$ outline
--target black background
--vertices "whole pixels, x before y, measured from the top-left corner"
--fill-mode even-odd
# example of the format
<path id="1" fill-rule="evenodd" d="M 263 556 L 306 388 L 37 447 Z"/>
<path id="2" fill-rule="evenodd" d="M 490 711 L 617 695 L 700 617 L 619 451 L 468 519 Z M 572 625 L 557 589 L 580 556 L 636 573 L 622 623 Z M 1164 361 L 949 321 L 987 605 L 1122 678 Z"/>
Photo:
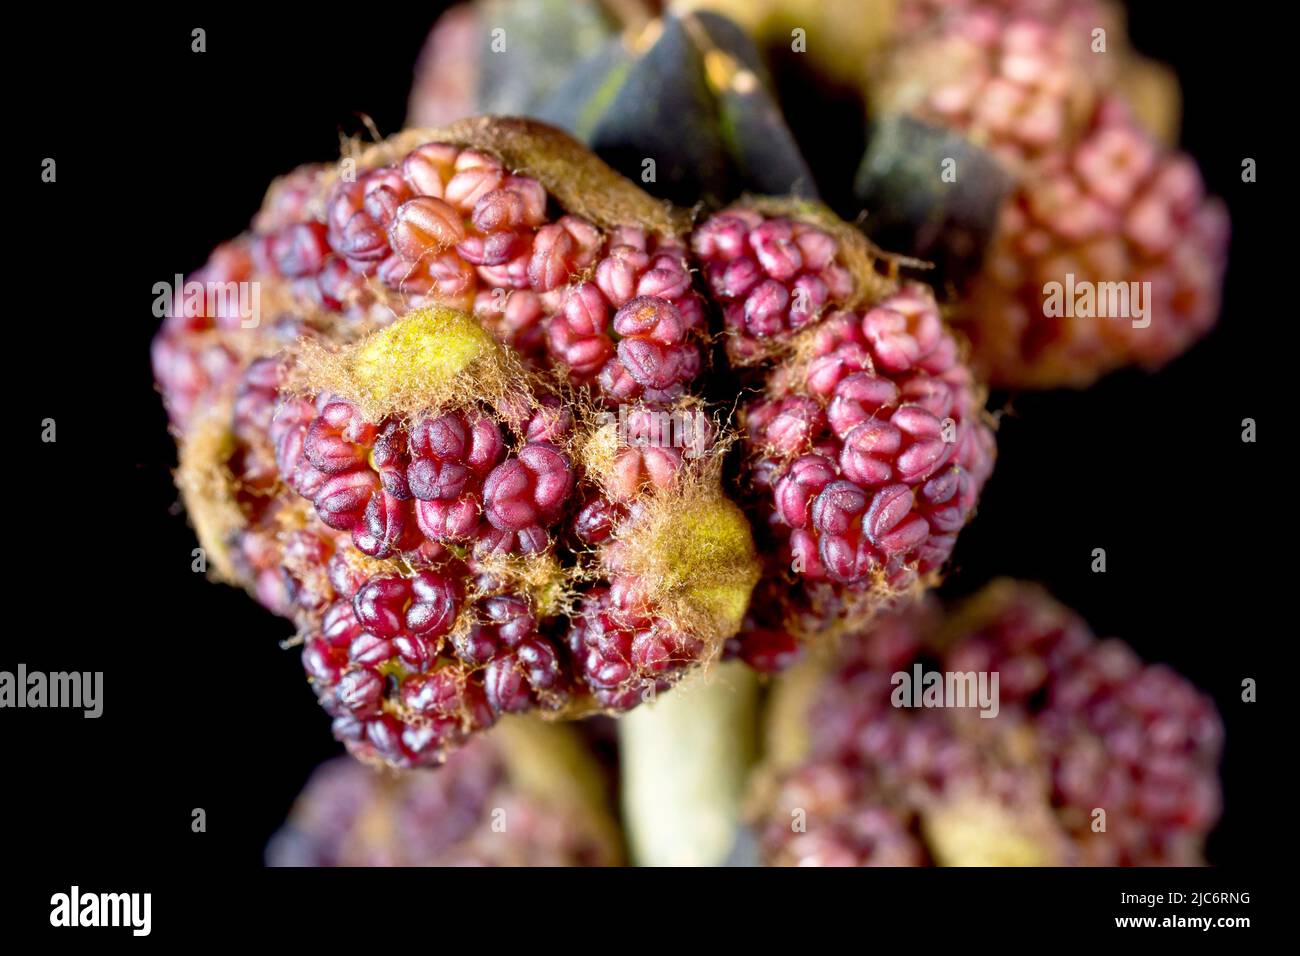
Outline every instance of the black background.
<path id="1" fill-rule="evenodd" d="M 257 888 L 262 848 L 313 766 L 337 750 L 293 652 L 277 647 L 290 629 L 235 590 L 213 586 L 190 570 L 192 540 L 170 479 L 175 453 L 149 372 L 152 284 L 199 267 L 212 245 L 245 229 L 270 179 L 302 162 L 336 158 L 339 134 L 360 132 L 363 112 L 386 134 L 400 129 L 412 63 L 437 6 L 237 12 L 229 7 L 63 21 L 58 9 L 40 12 L 7 40 L 40 68 L 9 83 L 9 182 L 25 201 L 9 223 L 7 349 L 9 418 L 20 437 L 6 460 L 9 622 L 0 669 L 105 671 L 104 716 L 92 721 L 66 711 L 6 710 L 1 716 L 5 856 L 28 866 L 35 923 L 46 922 L 48 893 L 100 877 L 101 889 L 163 889 L 171 874 Z M 999 466 L 960 545 L 946 589 L 961 594 L 1000 574 L 1041 580 L 1103 633 L 1123 636 L 1149 659 L 1167 661 L 1217 698 L 1226 723 L 1225 816 L 1209 845 L 1212 863 L 1247 874 L 1271 852 L 1276 762 L 1294 749 L 1281 714 L 1280 652 L 1295 636 L 1289 612 L 1294 497 L 1278 452 L 1293 417 L 1281 400 L 1294 311 L 1279 219 L 1294 215 L 1290 182 L 1272 142 L 1279 117 L 1278 59 L 1262 51 L 1278 24 L 1170 4 L 1138 4 L 1130 22 L 1137 47 L 1178 67 L 1185 99 L 1183 141 L 1232 212 L 1233 242 L 1223 320 L 1210 337 L 1160 374 L 1121 373 L 1082 393 L 1000 396 Z M 1261 681 L 1261 703 L 1239 702 L 1245 676 Z M 58 184 L 39 183 L 40 160 L 58 160 Z M 1241 183 L 1242 158 L 1259 160 L 1260 183 Z M 39 422 L 57 419 L 58 443 L 39 443 Z M 1242 418 L 1259 421 L 1259 443 L 1241 442 Z M 208 53 L 189 52 L 194 26 L 206 28 Z M 207 834 L 190 832 L 194 807 L 207 810 Z M 1107 549 L 1107 574 L 1089 570 L 1096 547 Z M 818 104 L 800 103 L 804 126 Z"/>

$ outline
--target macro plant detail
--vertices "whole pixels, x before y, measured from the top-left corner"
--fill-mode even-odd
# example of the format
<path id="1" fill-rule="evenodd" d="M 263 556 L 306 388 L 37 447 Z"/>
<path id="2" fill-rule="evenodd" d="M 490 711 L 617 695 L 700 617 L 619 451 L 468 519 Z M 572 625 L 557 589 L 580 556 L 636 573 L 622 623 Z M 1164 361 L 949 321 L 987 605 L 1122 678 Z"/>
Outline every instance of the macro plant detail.
<path id="1" fill-rule="evenodd" d="M 1147 388 L 1218 325 L 1232 230 L 1216 179 L 1178 148 L 1178 78 L 1129 44 L 1122 6 L 1105 0 L 863 0 L 842 7 L 799 0 L 557 3 L 550 0 L 481 0 L 453 5 L 435 24 L 416 65 L 405 127 L 385 137 L 374 127 L 271 181 L 250 224 L 164 293 L 149 360 L 176 450 L 175 481 L 209 578 L 243 590 L 272 613 L 345 757 L 320 765 L 265 854 L 272 866 L 724 864 L 747 842 L 759 866 L 1198 866 L 1223 809 L 1224 708 L 1134 640 L 1106 639 L 1035 583 L 970 578 L 1014 508 L 1085 510 L 1105 503 L 1056 496 L 1051 465 L 1038 503 L 997 496 L 998 474 L 1031 466 L 999 452 L 999 426 L 1041 408 L 1021 395 L 1059 390 L 1088 403 L 1126 368 Z M 993 681 L 989 712 L 898 698 L 896 677 L 930 671 Z M 858 127 L 807 138 L 809 96 L 830 90 L 849 99 Z M 1097 469 L 1080 444 L 1078 469 Z"/>

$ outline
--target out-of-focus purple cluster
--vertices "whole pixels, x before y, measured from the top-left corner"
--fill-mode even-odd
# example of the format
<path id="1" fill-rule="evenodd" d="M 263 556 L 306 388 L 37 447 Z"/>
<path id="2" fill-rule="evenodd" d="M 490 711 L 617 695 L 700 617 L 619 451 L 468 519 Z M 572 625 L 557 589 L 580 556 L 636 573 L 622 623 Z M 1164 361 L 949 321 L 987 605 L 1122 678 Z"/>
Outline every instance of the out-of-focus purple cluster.
<path id="1" fill-rule="evenodd" d="M 1079 618 L 1034 586 L 999 581 L 943 618 L 929 602 L 883 619 L 874 630 L 846 640 L 830 660 L 805 664 L 819 669 L 801 710 L 805 752 L 767 778 L 759 823 L 764 859 L 775 865 L 1187 865 L 1201 862 L 1205 838 L 1222 809 L 1217 769 L 1223 733 L 1213 702 L 1165 665 L 1144 665 L 1127 645 L 1115 639 L 1097 639 Z M 895 672 L 911 674 L 918 661 L 927 672 L 998 675 L 997 713 L 986 719 L 975 706 L 922 708 L 895 705 Z"/>

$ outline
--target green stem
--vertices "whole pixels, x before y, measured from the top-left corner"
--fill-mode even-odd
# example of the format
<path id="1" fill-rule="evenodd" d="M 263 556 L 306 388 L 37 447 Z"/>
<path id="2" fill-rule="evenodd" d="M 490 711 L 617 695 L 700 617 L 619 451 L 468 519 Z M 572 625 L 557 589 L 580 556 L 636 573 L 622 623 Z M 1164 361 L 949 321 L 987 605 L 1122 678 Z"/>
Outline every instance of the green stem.
<path id="1" fill-rule="evenodd" d="M 745 786 L 754 757 L 758 682 L 752 670 L 737 662 L 727 662 L 621 717 L 619 726 L 622 806 L 632 861 L 639 866 L 715 866 L 724 864 L 736 841 Z"/>

